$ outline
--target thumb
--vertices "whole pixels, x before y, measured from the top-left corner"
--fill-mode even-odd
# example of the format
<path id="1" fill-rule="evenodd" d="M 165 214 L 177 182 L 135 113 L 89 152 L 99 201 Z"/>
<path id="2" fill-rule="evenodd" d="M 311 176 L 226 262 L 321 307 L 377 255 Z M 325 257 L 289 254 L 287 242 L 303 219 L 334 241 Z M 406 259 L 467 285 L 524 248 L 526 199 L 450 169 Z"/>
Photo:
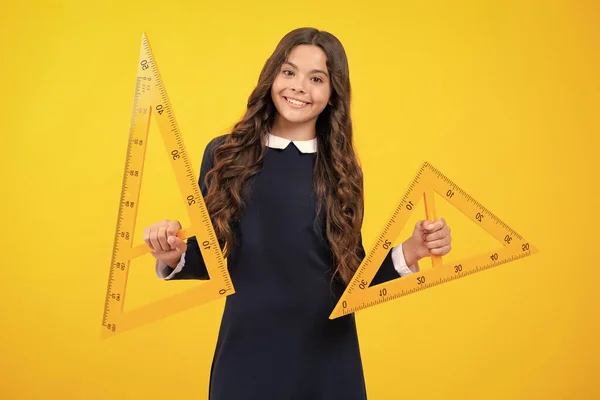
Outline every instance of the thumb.
<path id="1" fill-rule="evenodd" d="M 422 224 L 422 228 L 425 230 L 430 230 L 434 228 L 435 221 L 431 220 L 424 220 Z"/>
<path id="2" fill-rule="evenodd" d="M 171 249 L 176 249 L 178 252 L 183 253 L 187 247 L 186 242 L 185 242 L 181 239 L 175 236 L 168 236 L 167 241 L 171 247 Z"/>
<path id="3" fill-rule="evenodd" d="M 415 227 L 413 233 L 413 237 L 419 238 L 420 242 L 425 240 L 424 238 L 430 228 L 429 228 L 433 221 L 427 220 L 419 220 L 415 225 Z"/>
<path id="4" fill-rule="evenodd" d="M 429 221 L 427 220 L 419 220 L 415 225 L 414 233 L 417 235 L 420 235 L 424 233 L 426 229 L 426 227 L 429 223 Z"/>

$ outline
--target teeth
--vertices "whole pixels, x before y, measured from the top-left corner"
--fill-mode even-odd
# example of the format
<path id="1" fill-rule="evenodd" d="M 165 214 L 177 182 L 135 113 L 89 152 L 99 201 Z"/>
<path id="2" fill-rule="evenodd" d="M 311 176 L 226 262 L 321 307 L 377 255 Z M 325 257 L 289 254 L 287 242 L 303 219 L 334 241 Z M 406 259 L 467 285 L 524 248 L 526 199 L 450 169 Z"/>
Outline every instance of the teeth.
<path id="1" fill-rule="evenodd" d="M 308 103 L 301 102 L 293 99 L 286 98 L 288 102 L 289 102 L 295 105 L 303 106 L 304 105 Z"/>

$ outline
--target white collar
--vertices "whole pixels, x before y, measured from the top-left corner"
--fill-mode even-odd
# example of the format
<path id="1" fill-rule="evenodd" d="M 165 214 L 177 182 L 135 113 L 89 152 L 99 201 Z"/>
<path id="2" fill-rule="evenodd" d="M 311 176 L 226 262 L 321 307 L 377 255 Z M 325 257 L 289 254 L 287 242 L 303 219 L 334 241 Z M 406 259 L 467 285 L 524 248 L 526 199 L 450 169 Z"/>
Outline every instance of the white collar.
<path id="1" fill-rule="evenodd" d="M 278 136 L 273 135 L 269 133 L 266 139 L 266 145 L 272 148 L 285 149 L 291 141 L 302 153 L 313 153 L 317 152 L 317 137 L 309 140 L 294 141 Z"/>

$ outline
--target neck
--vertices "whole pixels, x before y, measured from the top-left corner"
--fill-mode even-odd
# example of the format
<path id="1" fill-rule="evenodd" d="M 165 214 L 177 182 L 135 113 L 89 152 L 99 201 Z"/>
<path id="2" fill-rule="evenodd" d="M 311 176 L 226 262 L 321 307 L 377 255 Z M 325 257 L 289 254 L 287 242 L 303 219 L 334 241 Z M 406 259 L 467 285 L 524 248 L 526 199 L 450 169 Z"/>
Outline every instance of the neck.
<path id="1" fill-rule="evenodd" d="M 286 120 L 277 115 L 274 122 L 271 133 L 276 136 L 278 136 L 295 141 L 301 141 L 314 139 L 316 136 L 316 130 L 315 126 L 316 120 L 312 120 L 301 123 L 294 123 Z"/>

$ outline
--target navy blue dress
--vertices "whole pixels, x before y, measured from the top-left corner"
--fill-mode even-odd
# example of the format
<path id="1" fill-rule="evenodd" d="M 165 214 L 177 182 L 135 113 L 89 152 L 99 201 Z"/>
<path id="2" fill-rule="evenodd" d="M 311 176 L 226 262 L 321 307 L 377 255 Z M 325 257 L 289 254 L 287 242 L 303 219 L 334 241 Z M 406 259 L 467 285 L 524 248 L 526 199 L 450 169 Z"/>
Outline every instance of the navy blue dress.
<path id="1" fill-rule="evenodd" d="M 233 225 L 237 243 L 227 261 L 228 267 L 236 293 L 227 297 L 211 370 L 209 399 L 214 400 L 365 400 L 366 393 L 354 314 L 330 320 L 329 316 L 345 287 L 339 282 L 331 284 L 332 258 L 325 236 L 325 213 L 321 212 L 319 229 L 314 229 L 316 202 L 313 189 L 313 169 L 317 153 L 302 153 L 291 143 L 284 149 L 267 148 L 262 170 L 251 179 L 244 215 Z M 183 269 L 170 279 L 208 279 L 207 273 L 196 239 L 190 236 Z M 206 196 L 206 187 L 202 184 L 205 174 L 213 166 L 212 149 L 226 138 L 222 135 L 213 139 L 204 152 L 199 180 L 202 191 Z M 390 251 L 372 284 L 400 277 L 393 266 Z"/>

